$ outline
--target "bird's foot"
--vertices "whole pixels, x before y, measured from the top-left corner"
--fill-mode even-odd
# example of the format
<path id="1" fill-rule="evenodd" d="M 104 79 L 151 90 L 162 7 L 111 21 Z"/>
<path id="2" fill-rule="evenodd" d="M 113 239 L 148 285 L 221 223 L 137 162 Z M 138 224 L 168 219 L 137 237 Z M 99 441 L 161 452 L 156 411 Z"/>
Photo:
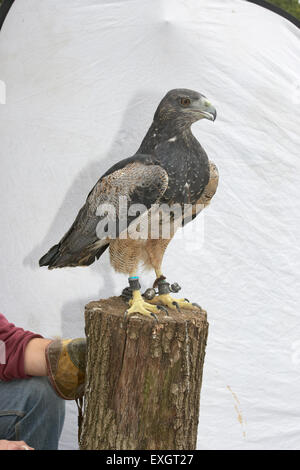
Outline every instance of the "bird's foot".
<path id="1" fill-rule="evenodd" d="M 170 285 L 165 279 L 162 275 L 161 278 L 157 279 L 155 282 L 158 288 L 158 294 L 156 295 L 155 289 L 148 289 L 144 295 L 150 303 L 167 307 L 171 309 L 180 311 L 180 308 L 195 310 L 195 307 L 201 310 L 200 306 L 198 304 L 189 302 L 189 300 L 185 298 L 177 299 L 174 298 L 169 294 L 178 292 L 182 288 L 176 283 Z"/>
<path id="2" fill-rule="evenodd" d="M 156 314 L 162 312 L 160 311 L 165 310 L 164 307 L 153 305 L 145 301 L 142 297 L 140 291 L 134 291 L 133 296 L 131 300 L 129 300 L 129 309 L 127 309 L 124 315 L 125 319 L 126 318 L 130 315 L 137 313 L 141 314 L 148 317 L 153 318 L 158 322 L 158 318 Z"/>
<path id="3" fill-rule="evenodd" d="M 152 303 L 152 304 L 165 306 L 173 310 L 178 310 L 179 312 L 181 308 L 186 309 L 195 310 L 195 308 L 199 308 L 200 310 L 200 306 L 194 303 L 189 302 L 188 299 L 184 298 L 178 299 L 174 298 L 169 294 L 162 294 L 156 296 L 151 300 L 148 301 Z"/>

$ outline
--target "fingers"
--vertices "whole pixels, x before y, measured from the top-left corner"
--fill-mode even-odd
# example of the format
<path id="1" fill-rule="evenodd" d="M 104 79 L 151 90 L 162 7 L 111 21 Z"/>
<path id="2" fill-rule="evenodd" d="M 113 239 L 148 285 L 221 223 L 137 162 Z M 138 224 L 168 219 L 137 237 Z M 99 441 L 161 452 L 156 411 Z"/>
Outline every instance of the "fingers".
<path id="1" fill-rule="evenodd" d="M 31 447 L 26 444 L 26 442 L 22 441 L 16 441 L 0 440 L 0 450 L 33 450 L 35 449 Z"/>
<path id="2" fill-rule="evenodd" d="M 35 449 L 27 445 L 27 443 L 23 441 L 16 441 L 13 443 L 17 444 L 17 445 L 19 449 L 17 450 L 33 450 Z"/>

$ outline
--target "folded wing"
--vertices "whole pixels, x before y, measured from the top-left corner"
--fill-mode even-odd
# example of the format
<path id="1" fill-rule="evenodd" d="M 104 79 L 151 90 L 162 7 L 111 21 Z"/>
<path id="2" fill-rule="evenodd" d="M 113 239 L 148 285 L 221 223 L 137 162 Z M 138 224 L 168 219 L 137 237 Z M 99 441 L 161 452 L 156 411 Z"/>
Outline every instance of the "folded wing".
<path id="1" fill-rule="evenodd" d="M 59 243 L 51 248 L 40 260 L 40 266 L 47 266 L 51 269 L 60 267 L 89 265 L 99 258 L 109 245 L 110 238 L 116 238 L 134 222 L 142 213 L 147 211 L 153 204 L 157 203 L 168 187 L 168 176 L 165 170 L 158 165 L 148 164 L 134 160 L 129 162 L 124 166 L 104 175 L 97 183 L 88 196 L 85 204 L 79 212 L 72 226 Z M 138 215 L 132 215 L 128 217 L 119 217 L 120 205 L 124 208 L 126 202 L 128 207 L 134 204 L 142 204 L 141 211 Z M 113 212 L 115 216 L 115 225 L 111 219 Z M 102 228 L 107 229 L 104 236 Z M 122 209 L 121 214 L 125 215 Z"/>

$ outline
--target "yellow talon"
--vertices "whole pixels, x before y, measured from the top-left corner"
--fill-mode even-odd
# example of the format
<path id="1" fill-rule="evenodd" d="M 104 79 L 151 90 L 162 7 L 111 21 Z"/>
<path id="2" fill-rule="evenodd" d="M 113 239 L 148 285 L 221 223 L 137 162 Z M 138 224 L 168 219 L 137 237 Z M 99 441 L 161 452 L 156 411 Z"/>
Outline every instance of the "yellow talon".
<path id="1" fill-rule="evenodd" d="M 163 294 L 155 296 L 152 300 L 148 301 L 154 304 L 161 304 L 171 309 L 176 310 L 179 308 L 195 310 L 195 308 L 200 308 L 200 307 L 189 302 L 185 299 L 184 298 L 178 299 L 173 298 L 170 294 Z"/>
<path id="2" fill-rule="evenodd" d="M 159 308 L 149 303 L 145 302 L 141 295 L 140 291 L 133 291 L 133 297 L 129 302 L 130 307 L 126 312 L 126 316 L 131 314 L 138 313 L 153 318 L 153 317 L 157 319 L 155 314 L 160 312 Z"/>

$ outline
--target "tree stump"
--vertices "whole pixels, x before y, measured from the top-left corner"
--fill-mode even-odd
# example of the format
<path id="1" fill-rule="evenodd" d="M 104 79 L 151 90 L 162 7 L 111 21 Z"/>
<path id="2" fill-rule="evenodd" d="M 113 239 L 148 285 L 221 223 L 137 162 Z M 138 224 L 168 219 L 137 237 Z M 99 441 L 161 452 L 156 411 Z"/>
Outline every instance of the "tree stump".
<path id="1" fill-rule="evenodd" d="M 80 449 L 99 450 L 188 450 L 195 449 L 199 414 L 200 393 L 208 327 L 206 312 L 196 310 L 169 311 L 170 316 L 160 315 L 158 323 L 151 319 L 137 314 L 124 321 L 123 317 L 127 305 L 120 296 L 89 303 L 86 307 L 85 313 L 87 344 L 87 370 L 84 411 L 82 425 L 79 431 Z"/>

